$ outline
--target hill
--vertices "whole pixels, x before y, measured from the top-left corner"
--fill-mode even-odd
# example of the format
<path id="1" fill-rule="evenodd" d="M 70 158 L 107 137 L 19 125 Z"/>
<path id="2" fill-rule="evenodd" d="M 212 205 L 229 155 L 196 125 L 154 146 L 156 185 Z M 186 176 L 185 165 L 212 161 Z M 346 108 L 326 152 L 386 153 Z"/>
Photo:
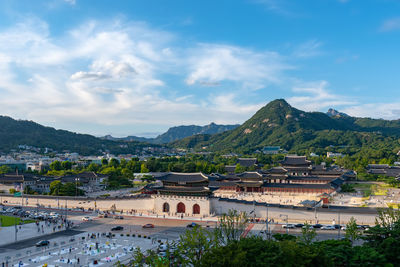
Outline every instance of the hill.
<path id="1" fill-rule="evenodd" d="M 130 136 L 122 138 L 116 138 L 109 135 L 101 138 L 103 139 L 117 141 L 133 141 L 146 142 L 156 144 L 164 144 L 172 142 L 191 136 L 201 134 L 211 135 L 234 129 L 240 125 L 220 125 L 212 123 L 204 126 L 191 125 L 185 126 L 178 126 L 169 128 L 168 131 L 154 138 L 146 138 L 142 137 Z"/>
<path id="2" fill-rule="evenodd" d="M 329 116 L 328 114 L 320 112 L 305 112 L 292 107 L 284 99 L 279 99 L 271 102 L 259 110 L 248 120 L 236 129 L 212 136 L 197 136 L 189 137 L 179 141 L 173 142 L 171 146 L 182 148 L 193 148 L 199 150 L 205 147 L 211 151 L 227 151 L 250 152 L 271 145 L 277 145 L 289 151 L 313 150 L 316 151 L 333 147 L 346 147 L 350 150 L 359 150 L 361 147 L 368 146 L 372 148 L 377 147 L 394 150 L 400 148 L 399 144 L 400 132 L 400 120 L 389 121 L 366 118 L 359 118 L 347 116 Z"/>
<path id="3" fill-rule="evenodd" d="M 99 154 L 104 151 L 108 151 L 112 153 L 134 153 L 136 149 L 148 145 L 137 142 L 119 142 L 108 140 L 103 140 L 87 134 L 80 134 L 62 130 L 57 130 L 51 127 L 46 127 L 32 121 L 20 120 L 15 120 L 9 117 L 4 116 L 0 116 L 0 151 L 6 152 L 13 149 L 17 149 L 19 145 L 27 145 L 42 149 L 46 148 L 50 148 L 59 152 L 64 151 L 77 152 L 82 155 Z"/>

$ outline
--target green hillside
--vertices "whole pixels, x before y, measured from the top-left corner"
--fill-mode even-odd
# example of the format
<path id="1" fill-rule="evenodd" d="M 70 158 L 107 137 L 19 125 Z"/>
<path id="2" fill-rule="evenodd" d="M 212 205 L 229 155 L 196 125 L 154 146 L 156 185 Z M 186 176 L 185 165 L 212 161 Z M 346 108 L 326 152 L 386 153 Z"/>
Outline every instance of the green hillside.
<path id="1" fill-rule="evenodd" d="M 271 145 L 277 145 L 289 151 L 300 151 L 305 150 L 322 151 L 332 146 L 337 147 L 345 148 L 352 151 L 357 151 L 364 147 L 395 150 L 400 148 L 399 142 L 400 134 L 400 120 L 390 121 L 365 118 L 358 118 L 343 116 L 331 117 L 324 113 L 318 112 L 305 112 L 292 107 L 284 100 L 280 99 L 271 102 L 261 109 L 252 117 L 236 129 L 212 136 L 194 136 L 172 143 L 173 147 L 186 148 L 194 148 L 199 150 L 205 147 L 211 151 L 227 151 L 250 152 Z"/>
<path id="2" fill-rule="evenodd" d="M 50 127 L 46 127 L 31 121 L 17 120 L 4 116 L 0 116 L 0 151 L 5 152 L 18 148 L 18 145 L 28 145 L 43 149 L 47 147 L 55 150 L 59 152 L 64 151 L 77 152 L 83 155 L 96 154 L 100 154 L 104 151 L 108 151 L 112 153 L 134 153 L 137 148 L 150 145 L 137 142 L 118 142 L 106 140 L 102 140 L 93 136 L 85 134 L 79 134 L 63 130 L 57 130 Z"/>

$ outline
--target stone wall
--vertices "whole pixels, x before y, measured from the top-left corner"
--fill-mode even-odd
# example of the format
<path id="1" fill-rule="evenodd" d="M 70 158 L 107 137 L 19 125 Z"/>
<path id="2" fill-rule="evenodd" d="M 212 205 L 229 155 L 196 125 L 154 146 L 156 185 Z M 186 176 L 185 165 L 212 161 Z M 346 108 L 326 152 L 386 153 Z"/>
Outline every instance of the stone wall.
<path id="1" fill-rule="evenodd" d="M 162 215 L 178 215 L 178 204 L 181 203 L 184 205 L 185 210 L 182 215 L 189 216 L 209 216 L 210 212 L 210 200 L 205 197 L 196 197 L 176 196 L 158 195 L 154 195 L 155 203 L 155 212 Z M 199 210 L 199 214 L 194 214 L 194 205 L 198 205 Z M 164 213 L 163 209 L 164 205 L 169 206 L 169 211 Z"/>

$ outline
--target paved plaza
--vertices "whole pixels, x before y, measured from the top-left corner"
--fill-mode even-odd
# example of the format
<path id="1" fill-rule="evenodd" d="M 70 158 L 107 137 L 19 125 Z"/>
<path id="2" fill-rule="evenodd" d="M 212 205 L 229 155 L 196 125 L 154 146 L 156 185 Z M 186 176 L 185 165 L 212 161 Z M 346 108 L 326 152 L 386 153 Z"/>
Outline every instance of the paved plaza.
<path id="1" fill-rule="evenodd" d="M 133 251 L 138 247 L 142 250 L 154 249 L 159 245 L 154 239 L 142 238 L 144 237 L 121 236 L 118 234 L 110 238 L 106 237 L 99 233 L 94 233 L 93 237 L 88 237 L 88 233 L 84 233 L 71 237 L 62 237 L 51 239 L 49 247 L 31 247 L 11 252 L 0 253 L 0 262 L 8 262 L 10 266 L 42 266 L 47 264 L 48 267 L 55 266 L 111 266 L 119 261 L 124 262 L 128 261 L 132 256 Z"/>

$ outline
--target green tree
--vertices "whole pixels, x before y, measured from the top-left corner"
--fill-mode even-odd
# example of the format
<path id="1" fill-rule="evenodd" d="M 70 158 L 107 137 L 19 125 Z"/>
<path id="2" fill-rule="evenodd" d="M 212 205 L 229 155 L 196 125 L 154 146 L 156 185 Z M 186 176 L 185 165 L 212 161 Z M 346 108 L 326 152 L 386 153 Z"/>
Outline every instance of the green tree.
<path id="1" fill-rule="evenodd" d="M 12 171 L 10 167 L 6 165 L 2 165 L 1 167 L 0 165 L 0 174 L 10 173 Z"/>
<path id="2" fill-rule="evenodd" d="M 219 218 L 218 225 L 215 229 L 216 238 L 219 243 L 223 244 L 227 244 L 235 240 L 239 240 L 242 236 L 245 230 L 248 225 L 249 220 L 247 214 L 244 212 L 239 212 L 236 210 L 229 210 L 227 214 L 224 214 Z"/>
<path id="3" fill-rule="evenodd" d="M 70 170 L 72 167 L 72 163 L 69 161 L 64 161 L 61 163 L 62 169 L 66 170 Z"/>
<path id="4" fill-rule="evenodd" d="M 144 173 L 148 173 L 149 171 L 149 170 L 143 162 L 141 165 L 141 171 L 139 172 Z"/>
<path id="5" fill-rule="evenodd" d="M 62 165 L 60 161 L 56 160 L 57 161 L 53 161 L 50 165 L 50 169 L 54 171 L 59 171 L 63 169 Z"/>
<path id="6" fill-rule="evenodd" d="M 105 166 L 108 165 L 108 160 L 104 158 L 101 160 L 101 165 Z"/>
<path id="7" fill-rule="evenodd" d="M 51 182 L 49 187 L 50 193 L 50 195 L 59 195 L 60 187 L 61 189 L 62 185 L 61 181 L 57 180 L 52 182 Z"/>
<path id="8" fill-rule="evenodd" d="M 360 238 L 361 234 L 361 230 L 359 229 L 355 218 L 353 217 L 352 216 L 347 224 L 346 223 L 345 237 L 349 239 L 353 242 Z"/>
<path id="9" fill-rule="evenodd" d="M 246 168 L 241 165 L 238 163 L 237 165 L 236 163 L 235 172 L 236 173 L 241 173 L 246 171 Z"/>
<path id="10" fill-rule="evenodd" d="M 308 245 L 312 244 L 317 235 L 315 230 L 310 224 L 306 223 L 305 224 L 301 230 L 301 234 L 299 237 L 300 242 L 304 243 L 304 244 Z"/>

